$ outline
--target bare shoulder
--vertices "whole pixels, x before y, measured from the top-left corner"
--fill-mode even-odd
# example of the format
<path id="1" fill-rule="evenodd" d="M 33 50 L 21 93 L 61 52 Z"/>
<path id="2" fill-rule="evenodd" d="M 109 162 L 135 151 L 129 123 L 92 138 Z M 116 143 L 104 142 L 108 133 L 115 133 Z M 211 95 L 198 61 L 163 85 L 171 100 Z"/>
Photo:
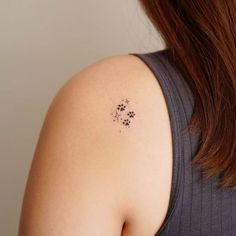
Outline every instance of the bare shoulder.
<path id="1" fill-rule="evenodd" d="M 62 106 L 61 111 L 71 110 L 67 114 L 71 112 L 82 122 L 76 122 L 81 126 L 90 129 L 94 128 L 93 133 L 102 129 L 103 134 L 109 136 L 113 135 L 118 138 L 121 132 L 124 136 L 128 134 L 127 139 L 133 135 L 137 135 L 143 132 L 152 126 L 157 117 L 161 118 L 160 111 L 161 108 L 165 109 L 164 99 L 159 85 L 156 80 L 155 76 L 141 60 L 135 56 L 131 55 L 115 55 L 98 60 L 82 69 L 66 82 L 58 92 L 50 106 L 55 108 L 53 104 L 57 104 L 57 106 Z M 114 118 L 117 112 L 117 107 L 126 105 L 126 110 L 120 113 L 124 114 L 120 119 Z M 135 118 L 127 116 L 128 112 L 135 112 Z M 130 125 L 122 125 L 125 119 Z"/>
<path id="2" fill-rule="evenodd" d="M 151 209 L 146 213 L 158 214 L 163 207 L 153 200 L 160 197 L 157 192 L 153 192 L 153 185 L 158 187 L 159 183 L 154 180 L 154 176 L 160 169 L 160 174 L 165 163 L 162 159 L 163 155 L 172 152 L 168 143 L 164 142 L 160 135 L 164 129 L 168 129 L 167 112 L 160 88 L 152 73 L 147 68 L 137 57 L 130 55 L 117 55 L 104 58 L 84 68 L 67 81 L 58 91 L 48 109 L 39 137 L 27 183 L 22 211 L 20 231 L 25 235 L 38 235 L 33 229 L 40 228 L 45 234 L 56 235 L 68 235 L 72 234 L 87 235 L 120 235 L 124 222 L 140 222 L 147 217 L 142 212 L 147 206 Z M 152 229 L 140 228 L 140 235 L 154 232 L 157 221 L 154 216 Z M 149 195 L 143 198 L 145 191 L 151 191 Z M 157 145 L 161 146 L 160 150 L 156 150 Z M 90 227 L 92 218 L 93 229 Z M 136 218 L 136 213 L 141 213 Z M 145 186 L 146 190 L 141 190 Z M 149 201 L 149 206 L 145 205 Z"/>
<path id="3" fill-rule="evenodd" d="M 143 123 L 145 120 L 144 115 L 146 111 L 155 112 L 154 104 L 159 101 L 163 102 L 163 95 L 155 77 L 148 67 L 138 57 L 131 55 L 116 55 L 104 58 L 97 61 L 84 68 L 73 76 L 62 88 L 62 97 L 68 90 L 68 93 L 78 97 L 79 99 L 75 98 L 74 100 L 77 104 L 80 102 L 91 103 L 86 108 L 97 109 L 96 113 L 100 111 L 109 119 L 112 117 L 107 116 L 107 111 L 112 111 L 123 99 L 127 98 L 131 102 L 129 103 L 138 113 L 136 119 L 141 118 Z M 108 124 L 111 122 L 104 122 L 104 124 Z M 104 121 L 108 121 L 103 116 Z"/>

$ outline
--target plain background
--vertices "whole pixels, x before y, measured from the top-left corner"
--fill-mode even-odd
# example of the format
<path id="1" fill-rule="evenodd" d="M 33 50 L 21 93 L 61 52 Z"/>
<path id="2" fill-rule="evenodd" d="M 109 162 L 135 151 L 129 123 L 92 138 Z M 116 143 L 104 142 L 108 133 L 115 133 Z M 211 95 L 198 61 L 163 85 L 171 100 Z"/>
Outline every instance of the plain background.
<path id="1" fill-rule="evenodd" d="M 21 1 L 13 0 L 0 0 L 0 55 L 1 59 L 0 68 L 0 155 L 0 235 L 9 236 L 17 235 L 21 207 L 26 180 L 36 144 L 48 107 L 59 88 L 74 74 L 88 65 L 93 63 L 102 58 L 118 54 L 139 53 L 157 50 L 164 48 L 163 41 L 141 9 L 138 0 L 104 0 L 94 1 L 88 0 L 84 1 L 28 0 Z"/>

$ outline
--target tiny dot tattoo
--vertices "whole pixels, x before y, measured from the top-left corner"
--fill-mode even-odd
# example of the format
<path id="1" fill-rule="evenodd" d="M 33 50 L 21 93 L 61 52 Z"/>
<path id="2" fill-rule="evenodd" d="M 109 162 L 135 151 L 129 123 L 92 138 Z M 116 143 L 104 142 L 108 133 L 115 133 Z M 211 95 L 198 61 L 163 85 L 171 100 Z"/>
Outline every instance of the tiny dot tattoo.
<path id="1" fill-rule="evenodd" d="M 113 118 L 113 122 L 117 121 L 116 122 L 121 124 L 122 126 L 130 128 L 131 125 L 134 119 L 136 114 L 133 110 L 130 104 L 130 99 L 129 101 L 126 97 L 125 99 L 122 99 L 121 101 L 116 107 L 115 111 L 111 113 L 111 114 Z"/>

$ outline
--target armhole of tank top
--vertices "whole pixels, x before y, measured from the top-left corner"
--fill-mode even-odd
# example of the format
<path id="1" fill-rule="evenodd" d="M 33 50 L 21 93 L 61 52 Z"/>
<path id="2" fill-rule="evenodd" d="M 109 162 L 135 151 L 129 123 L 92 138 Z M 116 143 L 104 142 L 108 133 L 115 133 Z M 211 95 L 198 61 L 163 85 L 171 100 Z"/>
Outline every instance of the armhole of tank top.
<path id="1" fill-rule="evenodd" d="M 172 139 L 172 150 L 173 160 L 172 177 L 170 198 L 166 215 L 159 229 L 154 236 L 159 236 L 161 232 L 165 229 L 170 221 L 172 216 L 174 212 L 177 207 L 179 196 L 180 191 L 179 190 L 179 186 L 181 182 L 181 172 L 182 165 L 181 161 L 182 159 L 181 157 L 183 152 L 183 148 L 180 136 L 181 131 L 181 125 L 180 127 L 181 120 L 178 109 L 178 105 L 173 93 L 173 89 L 170 89 L 171 83 L 170 79 L 166 70 L 167 69 L 159 57 L 157 57 L 157 52 L 153 52 L 149 53 L 129 53 L 129 55 L 136 56 L 141 59 L 151 71 L 154 75 L 158 82 L 162 90 L 165 100 L 167 107 L 170 120 Z"/>

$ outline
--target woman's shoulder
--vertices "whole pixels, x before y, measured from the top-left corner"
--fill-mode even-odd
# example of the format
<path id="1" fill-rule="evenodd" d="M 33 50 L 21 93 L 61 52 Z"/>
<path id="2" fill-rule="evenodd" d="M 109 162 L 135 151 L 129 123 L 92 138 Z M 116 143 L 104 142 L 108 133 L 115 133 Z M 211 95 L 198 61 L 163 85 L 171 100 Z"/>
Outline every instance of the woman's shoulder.
<path id="1" fill-rule="evenodd" d="M 22 214 L 28 216 L 32 212 L 39 212 L 38 216 L 46 228 L 51 219 L 57 219 L 54 225 L 66 217 L 70 218 L 74 216 L 81 218 L 79 229 L 86 229 L 88 223 L 82 220 L 89 215 L 100 216 L 93 221 L 99 222 L 93 230 L 101 232 L 101 225 L 108 227 L 115 224 L 117 228 L 111 227 L 109 229 L 120 231 L 123 222 L 129 222 L 125 224 L 134 229 L 147 234 L 152 234 L 156 231 L 158 226 L 157 222 L 161 223 L 166 213 L 170 189 L 165 189 L 170 186 L 171 175 L 170 163 L 171 159 L 171 136 L 167 110 L 164 99 L 159 86 L 154 76 L 141 60 L 131 55 L 116 55 L 103 58 L 83 68 L 64 83 L 53 98 L 46 115 L 35 152 L 27 190 L 24 210 Z M 44 195 L 44 205 L 51 213 L 46 220 L 43 213 L 45 209 L 36 209 L 42 204 L 41 199 L 34 198 L 39 192 Z M 67 212 L 63 210 L 63 201 L 67 202 Z M 53 207 L 55 207 L 60 214 L 55 217 Z M 37 226 L 37 221 L 23 223 Z M 149 228 L 143 228 L 145 224 L 139 224 L 145 221 Z M 76 218 L 67 222 L 77 222 Z M 170 174 L 168 179 L 166 176 L 166 171 Z M 68 224 L 68 229 L 75 226 Z M 165 193 L 160 198 L 160 192 Z M 73 214 L 64 215 L 72 211 Z M 115 234 L 111 231 L 108 235 Z M 152 215 L 152 222 L 149 221 Z"/>
<path id="2" fill-rule="evenodd" d="M 169 117 L 165 99 L 161 88 L 154 75 L 144 62 L 137 57 L 132 55 L 115 55 L 110 57 L 104 58 L 82 69 L 74 78 L 74 86 L 78 91 L 76 101 L 80 102 L 85 101 L 77 107 L 87 107 L 83 114 L 91 118 L 85 122 L 86 126 L 93 138 L 86 136 L 90 144 L 97 139 L 101 149 L 100 153 L 106 158 L 115 158 L 114 162 L 117 167 L 117 173 L 120 177 L 118 182 L 122 185 L 123 196 L 126 200 L 123 205 L 124 213 L 126 219 L 129 223 L 129 227 L 140 231 L 144 230 L 138 222 L 146 222 L 150 231 L 146 231 L 147 236 L 158 230 L 158 223 L 161 224 L 166 214 L 169 199 L 170 189 L 172 158 L 172 151 L 171 130 Z M 89 100 L 87 104 L 84 104 L 87 98 Z M 149 201 L 148 207 L 144 204 Z M 149 221 L 151 216 L 153 224 Z M 160 198 L 160 192 L 164 193 Z M 142 215 L 141 212 L 147 212 Z M 92 125 L 93 129 L 89 129 Z"/>
<path id="3" fill-rule="evenodd" d="M 56 96 L 57 97 L 69 96 L 78 109 L 73 111 L 87 115 L 88 122 L 94 122 L 94 124 L 104 128 L 104 132 L 110 132 L 109 136 L 114 132 L 123 133 L 123 135 L 137 135 L 137 138 L 143 131 L 147 135 L 147 130 L 160 121 L 167 115 L 167 109 L 162 91 L 160 86 L 151 70 L 146 66 L 144 62 L 137 57 L 132 55 L 115 55 L 102 58 L 88 65 L 72 76 L 62 87 Z M 132 118 L 125 116 L 119 118 L 123 120 L 119 120 L 115 116 L 117 112 L 117 107 L 124 105 L 126 108 L 122 114 L 127 114 L 124 112 L 134 112 L 136 116 Z M 124 119 L 128 120 L 129 125 L 125 125 L 130 129 L 126 130 L 122 122 Z M 63 97 L 61 100 L 65 100 Z M 83 113 L 81 110 L 83 107 Z"/>

